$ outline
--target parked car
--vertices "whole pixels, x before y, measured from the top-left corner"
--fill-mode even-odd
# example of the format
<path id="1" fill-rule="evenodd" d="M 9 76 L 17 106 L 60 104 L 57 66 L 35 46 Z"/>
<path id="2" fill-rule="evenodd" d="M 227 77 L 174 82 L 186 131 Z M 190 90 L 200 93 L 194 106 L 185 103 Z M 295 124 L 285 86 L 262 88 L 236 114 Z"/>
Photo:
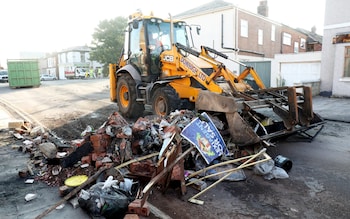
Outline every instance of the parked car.
<path id="1" fill-rule="evenodd" d="M 8 71 L 6 70 L 0 70 L 0 82 L 8 82 Z"/>
<path id="2" fill-rule="evenodd" d="M 57 77 L 53 75 L 46 74 L 42 74 L 44 75 L 41 75 L 40 80 L 42 81 L 57 80 Z"/>

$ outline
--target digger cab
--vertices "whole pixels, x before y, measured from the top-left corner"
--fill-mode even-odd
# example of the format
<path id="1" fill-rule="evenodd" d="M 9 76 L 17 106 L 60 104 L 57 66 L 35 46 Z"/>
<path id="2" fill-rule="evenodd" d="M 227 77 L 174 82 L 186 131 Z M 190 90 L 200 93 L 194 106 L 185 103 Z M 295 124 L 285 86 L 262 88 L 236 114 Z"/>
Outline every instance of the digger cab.
<path id="1" fill-rule="evenodd" d="M 158 78 L 161 72 L 160 54 L 164 51 L 171 50 L 173 43 L 180 43 L 184 45 L 188 45 L 188 39 L 186 31 L 186 24 L 183 22 L 173 22 L 150 16 L 141 16 L 131 19 L 127 28 L 125 39 L 124 60 L 126 60 L 126 64 L 131 64 L 137 69 L 141 76 L 141 80 L 144 82 L 153 82 Z M 173 30 L 171 30 L 171 23 L 173 23 Z M 173 36 L 171 36 L 171 32 L 173 32 Z"/>

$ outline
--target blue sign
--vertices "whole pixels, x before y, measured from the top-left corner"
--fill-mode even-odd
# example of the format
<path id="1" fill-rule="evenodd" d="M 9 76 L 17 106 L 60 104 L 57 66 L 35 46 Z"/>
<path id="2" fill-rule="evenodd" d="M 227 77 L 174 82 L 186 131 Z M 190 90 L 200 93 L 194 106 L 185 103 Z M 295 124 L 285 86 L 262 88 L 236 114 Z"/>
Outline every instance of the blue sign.
<path id="1" fill-rule="evenodd" d="M 225 143 L 221 135 L 208 115 L 204 111 L 201 115 L 202 119 L 198 117 L 193 120 L 182 130 L 181 135 L 186 139 L 196 146 L 196 147 L 201 154 L 205 161 L 209 164 L 218 157 L 225 153 L 227 156 L 228 152 Z"/>

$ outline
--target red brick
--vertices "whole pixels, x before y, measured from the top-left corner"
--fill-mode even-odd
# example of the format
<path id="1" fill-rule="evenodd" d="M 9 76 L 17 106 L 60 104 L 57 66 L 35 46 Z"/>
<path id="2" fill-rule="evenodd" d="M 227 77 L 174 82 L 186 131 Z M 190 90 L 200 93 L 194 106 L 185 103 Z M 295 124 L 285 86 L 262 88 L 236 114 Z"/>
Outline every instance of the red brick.
<path id="1" fill-rule="evenodd" d="M 82 165 L 83 164 L 88 163 L 86 164 L 91 164 L 91 155 L 87 155 L 89 156 L 85 156 L 81 158 Z"/>
<path id="2" fill-rule="evenodd" d="M 71 141 L 71 145 L 74 146 L 79 147 L 84 143 L 85 139 L 76 139 Z"/>
<path id="3" fill-rule="evenodd" d="M 181 168 L 179 164 L 177 164 L 173 167 L 171 179 L 174 180 L 180 180 L 184 179 L 184 176 L 181 174 L 182 172 Z"/>
<path id="4" fill-rule="evenodd" d="M 91 159 L 92 161 L 96 161 L 100 159 L 102 160 L 106 155 L 106 153 L 97 153 L 95 152 L 91 154 Z"/>
<path id="5" fill-rule="evenodd" d="M 95 163 L 95 168 L 98 169 L 103 165 L 103 164 L 101 160 L 97 160 Z"/>
<path id="6" fill-rule="evenodd" d="M 129 204 L 128 209 L 128 213 L 137 214 L 143 216 L 149 216 L 150 212 L 149 205 L 148 207 L 147 201 L 141 208 L 141 200 L 139 199 L 137 199 L 135 200 Z"/>
<path id="7" fill-rule="evenodd" d="M 101 152 L 105 152 L 107 147 L 110 145 L 111 141 L 111 139 L 109 135 L 105 134 L 97 134 L 90 136 L 90 140 L 94 148 L 94 152 L 101 153 Z"/>
<path id="8" fill-rule="evenodd" d="M 131 163 L 129 167 L 129 171 L 134 174 L 145 175 L 152 176 L 156 168 L 155 169 L 154 163 L 150 160 L 146 160 L 144 161 Z"/>
<path id="9" fill-rule="evenodd" d="M 126 214 L 123 219 L 139 219 L 140 217 L 136 214 Z"/>

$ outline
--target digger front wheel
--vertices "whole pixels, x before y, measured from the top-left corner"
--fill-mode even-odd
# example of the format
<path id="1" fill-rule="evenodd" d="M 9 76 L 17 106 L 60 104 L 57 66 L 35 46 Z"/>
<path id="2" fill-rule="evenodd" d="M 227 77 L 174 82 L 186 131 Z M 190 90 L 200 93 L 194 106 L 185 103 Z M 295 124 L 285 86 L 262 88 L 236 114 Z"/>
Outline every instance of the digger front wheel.
<path id="1" fill-rule="evenodd" d="M 152 98 L 152 105 L 153 113 L 156 115 L 160 116 L 164 116 L 169 115 L 169 114 L 177 109 L 180 109 L 181 101 L 176 91 L 170 86 L 163 86 L 165 87 L 160 87 L 155 90 L 153 95 Z"/>
<path id="2" fill-rule="evenodd" d="M 137 97 L 136 90 L 136 84 L 133 78 L 132 78 L 128 75 L 123 75 L 118 79 L 117 86 L 117 99 L 119 111 L 120 111 L 122 115 L 131 118 L 142 116 L 142 115 L 144 111 L 144 106 L 143 104 L 136 101 Z"/>

